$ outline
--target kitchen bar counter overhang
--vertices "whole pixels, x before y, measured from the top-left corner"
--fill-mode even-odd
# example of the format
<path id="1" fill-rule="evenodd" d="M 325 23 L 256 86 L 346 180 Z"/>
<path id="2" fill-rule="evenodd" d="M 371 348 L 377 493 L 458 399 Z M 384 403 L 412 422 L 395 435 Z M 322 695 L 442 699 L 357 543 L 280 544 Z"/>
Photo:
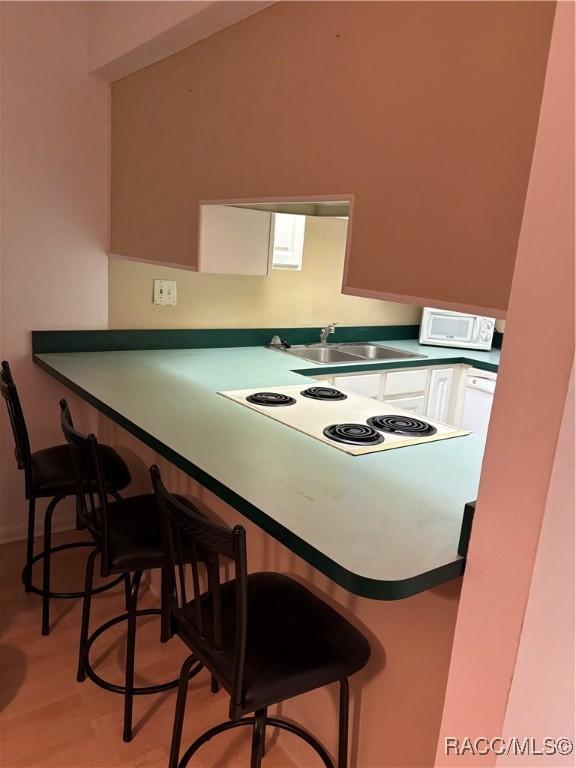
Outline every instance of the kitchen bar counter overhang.
<path id="1" fill-rule="evenodd" d="M 311 364 L 306 368 L 287 356 L 261 347 L 213 348 L 36 353 L 33 361 L 56 379 L 342 587 L 362 597 L 383 600 L 404 599 L 463 575 L 465 560 L 457 552 L 465 503 L 476 499 L 484 442 L 475 435 L 362 456 L 351 456 L 243 408 L 217 394 L 219 390 L 310 383 L 309 376 L 325 373 L 325 366 Z M 464 352 L 450 349 L 424 348 L 430 358 L 418 361 L 420 365 L 463 364 L 496 369 L 499 353 Z M 363 365 L 363 370 L 406 366 L 405 362 Z M 415 340 L 399 340 L 394 344 L 410 351 L 419 349 Z M 338 366 L 344 374 L 351 367 Z"/>

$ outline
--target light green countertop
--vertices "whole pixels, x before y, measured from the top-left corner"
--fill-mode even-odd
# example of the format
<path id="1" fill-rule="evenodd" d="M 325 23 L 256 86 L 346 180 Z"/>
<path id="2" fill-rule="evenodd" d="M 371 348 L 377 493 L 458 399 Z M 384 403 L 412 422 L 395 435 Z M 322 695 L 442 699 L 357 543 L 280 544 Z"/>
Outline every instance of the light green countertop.
<path id="1" fill-rule="evenodd" d="M 476 500 L 483 450 L 483 440 L 474 435 L 360 456 L 346 454 L 216 394 L 220 390 L 259 388 L 310 382 L 307 376 L 329 372 L 407 367 L 406 361 L 330 366 L 314 364 L 262 347 L 55 353 L 34 355 L 35 362 L 200 482 L 342 586 L 359 595 L 381 599 L 398 599 L 419 592 L 462 574 L 463 566 L 457 547 L 465 502 Z M 407 362 L 411 366 L 465 363 L 495 371 L 500 352 L 473 352 L 435 347 L 421 347 L 416 340 L 381 343 L 428 355 L 428 359 Z"/>

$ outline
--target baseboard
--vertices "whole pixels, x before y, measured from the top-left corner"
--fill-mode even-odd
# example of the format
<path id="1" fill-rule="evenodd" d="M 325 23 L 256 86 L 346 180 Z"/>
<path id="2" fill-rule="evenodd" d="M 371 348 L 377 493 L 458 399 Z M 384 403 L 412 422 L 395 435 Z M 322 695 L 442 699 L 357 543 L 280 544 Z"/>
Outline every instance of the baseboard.
<path id="1" fill-rule="evenodd" d="M 25 520 L 9 525 L 0 525 L 0 545 L 25 540 L 27 537 L 27 522 Z M 53 533 L 58 533 L 75 529 L 75 512 L 70 513 L 62 513 L 58 515 L 58 519 L 53 521 L 52 530 Z M 37 514 L 37 518 L 35 528 L 35 536 L 39 537 L 43 535 L 43 514 Z"/>

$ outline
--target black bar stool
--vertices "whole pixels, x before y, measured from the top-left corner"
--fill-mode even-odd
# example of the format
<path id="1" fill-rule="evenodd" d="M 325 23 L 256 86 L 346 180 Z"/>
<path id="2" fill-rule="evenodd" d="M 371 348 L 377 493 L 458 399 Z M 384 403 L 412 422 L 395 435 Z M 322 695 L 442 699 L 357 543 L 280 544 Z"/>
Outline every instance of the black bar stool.
<path id="1" fill-rule="evenodd" d="M 83 597 L 84 592 L 57 592 L 50 589 L 52 555 L 63 550 L 94 546 L 94 541 L 74 542 L 51 547 L 51 542 L 53 514 L 59 502 L 68 496 L 75 496 L 77 505 L 77 528 L 81 527 L 78 513 L 79 507 L 75 474 L 73 469 L 71 453 L 68 445 L 58 445 L 35 452 L 31 452 L 28 433 L 18 393 L 7 361 L 2 361 L 0 375 L 0 393 L 6 402 L 15 444 L 15 454 L 18 468 L 24 471 L 25 483 L 25 497 L 28 502 L 28 516 L 26 562 L 22 575 L 25 590 L 42 596 L 42 634 L 47 635 L 50 630 L 50 598 L 66 599 Z M 100 448 L 104 474 L 109 491 L 116 494 L 128 485 L 131 479 L 129 469 L 118 453 L 103 444 Z M 35 556 L 34 548 L 36 499 L 50 498 L 44 517 L 43 550 Z M 43 587 L 38 587 L 32 583 L 32 567 L 39 560 L 43 561 Z M 93 589 L 94 594 L 107 590 L 116 584 L 118 580 Z"/>
<path id="2" fill-rule="evenodd" d="M 299 725 L 267 715 L 267 707 L 338 681 L 340 685 L 338 768 L 346 768 L 348 749 L 348 677 L 364 667 L 370 657 L 370 646 L 365 637 L 336 611 L 296 581 L 278 573 L 247 573 L 245 531 L 241 525 L 231 530 L 211 522 L 183 504 L 163 486 L 158 467 L 152 466 L 151 471 L 168 553 L 169 575 L 177 574 L 173 587 L 175 598 L 171 608 L 172 629 L 194 653 L 182 666 L 173 730 L 169 768 L 185 768 L 196 751 L 215 735 L 236 727 L 252 726 L 251 768 L 260 768 L 265 751 L 266 725 L 289 731 L 306 741 L 318 754 L 327 768 L 334 768 L 331 757 L 317 739 Z M 206 731 L 179 757 L 189 674 L 192 665 L 200 660 L 230 695 L 229 720 Z M 200 593 L 199 558 L 191 559 L 193 599 L 187 600 L 184 551 L 197 552 L 202 548 L 213 554 L 206 562 L 208 590 Z M 230 559 L 235 567 L 235 579 L 220 583 L 219 557 Z"/>
<path id="3" fill-rule="evenodd" d="M 153 493 L 135 496 L 110 502 L 105 484 L 100 450 L 96 437 L 92 435 L 85 436 L 74 429 L 66 401 L 61 399 L 61 423 L 65 438 L 71 447 L 83 504 L 82 518 L 96 540 L 96 547 L 88 559 L 86 574 L 78 664 L 77 680 L 82 683 L 87 677 L 104 689 L 124 696 L 124 716 L 123 739 L 130 742 L 132 735 L 133 696 L 157 693 L 179 686 L 179 678 L 163 683 L 140 687 L 134 686 L 134 672 L 137 616 L 161 615 L 161 641 L 165 642 L 172 636 L 169 630 L 170 602 L 168 589 L 173 581 L 167 575 L 167 562 L 156 500 Z M 107 621 L 90 634 L 89 629 L 94 566 L 97 555 L 101 556 L 101 576 L 120 574 L 128 584 L 126 612 Z M 102 678 L 91 666 L 89 656 L 94 641 L 110 628 L 123 621 L 127 621 L 127 638 L 124 685 L 117 685 Z M 138 592 L 143 572 L 150 569 L 162 569 L 161 608 L 137 609 Z M 192 503 L 183 497 L 178 497 L 179 503 L 201 518 L 203 502 Z M 203 668 L 200 663 L 187 667 L 187 680 L 196 675 Z M 95 477 L 95 493 L 90 492 L 90 477 Z"/>

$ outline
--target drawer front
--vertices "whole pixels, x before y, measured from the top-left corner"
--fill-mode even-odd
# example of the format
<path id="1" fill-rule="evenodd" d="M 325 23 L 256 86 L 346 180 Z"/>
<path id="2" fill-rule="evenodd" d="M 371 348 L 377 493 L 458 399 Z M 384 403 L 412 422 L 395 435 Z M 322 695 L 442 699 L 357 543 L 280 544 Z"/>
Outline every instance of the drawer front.
<path id="1" fill-rule="evenodd" d="M 394 371 L 386 374 L 385 378 L 383 395 L 391 395 L 415 392 L 425 392 L 427 385 L 429 372 L 426 370 L 418 370 Z"/>
<path id="2" fill-rule="evenodd" d="M 345 376 L 336 376 L 334 382 L 336 387 L 340 387 L 354 393 L 374 398 L 377 398 L 379 394 L 381 374 L 369 374 L 367 375 Z"/>
<path id="3" fill-rule="evenodd" d="M 426 399 L 424 395 L 416 397 L 408 398 L 387 399 L 385 403 L 390 406 L 395 406 L 401 409 L 422 415 L 425 415 L 425 411 Z"/>

